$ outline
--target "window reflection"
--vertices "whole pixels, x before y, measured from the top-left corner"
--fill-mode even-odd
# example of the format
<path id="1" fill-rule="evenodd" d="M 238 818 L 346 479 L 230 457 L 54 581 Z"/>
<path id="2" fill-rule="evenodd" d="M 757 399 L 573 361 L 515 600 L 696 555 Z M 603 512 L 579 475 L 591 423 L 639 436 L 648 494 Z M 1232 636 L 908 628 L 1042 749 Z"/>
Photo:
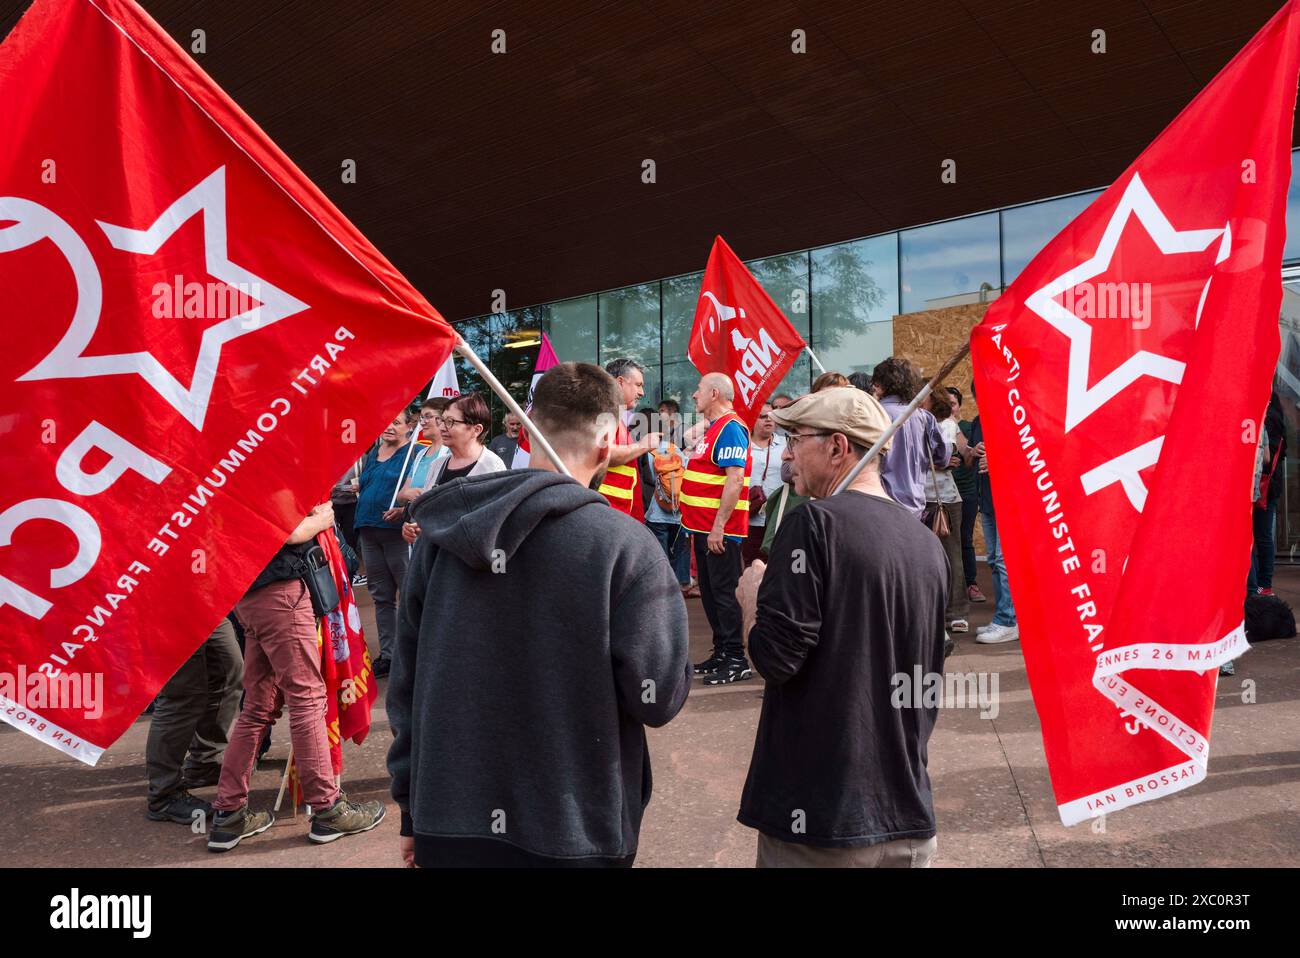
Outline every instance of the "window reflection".
<path id="1" fill-rule="evenodd" d="M 998 217 L 995 212 L 901 232 L 902 271 L 901 312 L 907 313 L 991 300 L 998 295 L 1000 283 Z"/>
<path id="2" fill-rule="evenodd" d="M 617 358 L 627 357 L 634 359 L 644 367 L 645 398 L 640 402 L 654 404 L 660 388 L 660 318 L 659 283 L 655 282 L 623 288 L 600 294 L 599 301 L 599 356 L 602 366 Z"/>
<path id="3" fill-rule="evenodd" d="M 1080 213 L 1103 192 L 1099 190 L 1092 192 L 1005 210 L 1002 215 L 1002 235 L 1004 280 L 1008 286 L 1038 253 Z"/>
<path id="4" fill-rule="evenodd" d="M 848 374 L 855 371 L 870 373 L 875 365 L 893 353 L 893 317 L 898 311 L 897 239 L 894 234 L 812 250 L 813 349 L 828 369 Z"/>

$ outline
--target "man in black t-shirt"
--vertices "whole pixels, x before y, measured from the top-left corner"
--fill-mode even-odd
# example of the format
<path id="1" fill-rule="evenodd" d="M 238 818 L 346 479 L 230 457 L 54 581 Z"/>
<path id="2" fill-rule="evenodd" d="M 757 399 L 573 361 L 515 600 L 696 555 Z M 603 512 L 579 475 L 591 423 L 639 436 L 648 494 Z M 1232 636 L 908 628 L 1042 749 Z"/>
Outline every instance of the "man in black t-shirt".
<path id="1" fill-rule="evenodd" d="M 767 682 L 758 730 L 737 820 L 759 831 L 758 867 L 926 867 L 935 853 L 935 827 L 926 751 L 938 709 L 923 706 L 922 687 L 900 698 L 900 684 L 914 687 L 923 674 L 942 674 L 948 562 L 937 537 L 884 491 L 877 459 L 868 464 L 843 494 L 831 493 L 887 428 L 890 419 L 877 399 L 857 389 L 830 389 L 801 398 L 773 416 L 788 435 L 784 460 L 791 462 L 796 493 L 816 497 L 785 517 L 773 542 L 767 567 L 757 561 L 742 578 L 738 592 L 754 666 Z"/>

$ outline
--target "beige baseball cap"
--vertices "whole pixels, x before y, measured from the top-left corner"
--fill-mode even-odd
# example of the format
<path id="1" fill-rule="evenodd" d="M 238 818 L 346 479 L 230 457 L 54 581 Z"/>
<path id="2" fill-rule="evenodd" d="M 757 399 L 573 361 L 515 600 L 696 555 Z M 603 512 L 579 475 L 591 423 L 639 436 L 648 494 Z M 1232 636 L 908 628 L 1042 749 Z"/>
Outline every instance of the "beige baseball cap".
<path id="1" fill-rule="evenodd" d="M 827 387 L 818 392 L 804 396 L 780 410 L 773 410 L 774 421 L 782 428 L 801 427 L 808 431 L 835 432 L 841 433 L 857 444 L 869 448 L 879 440 L 891 423 L 889 416 L 875 397 L 855 387 Z M 883 450 L 888 451 L 893 437 Z"/>

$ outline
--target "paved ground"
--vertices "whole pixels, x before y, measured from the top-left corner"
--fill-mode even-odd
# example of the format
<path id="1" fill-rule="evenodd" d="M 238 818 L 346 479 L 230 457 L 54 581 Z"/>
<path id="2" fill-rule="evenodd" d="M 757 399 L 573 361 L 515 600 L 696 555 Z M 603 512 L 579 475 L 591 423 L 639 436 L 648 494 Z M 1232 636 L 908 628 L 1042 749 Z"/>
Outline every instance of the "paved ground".
<path id="1" fill-rule="evenodd" d="M 1000 681 L 1000 712 L 995 720 L 980 719 L 975 710 L 943 710 L 930 744 L 930 762 L 939 828 L 938 866 L 1165 866 L 1284 865 L 1300 860 L 1300 640 L 1264 642 L 1238 662 L 1236 678 L 1220 680 L 1209 780 L 1179 795 L 1119 812 L 1107 819 L 1104 834 L 1083 825 L 1066 830 L 1057 818 L 1019 645 L 984 647 L 973 644 L 973 628 L 991 618 L 991 603 L 972 615 L 972 631 L 948 662 L 948 671 L 996 671 Z M 396 862 L 397 809 L 390 804 L 390 819 L 371 833 L 318 848 L 306 842 L 306 816 L 281 820 L 271 831 L 224 856 L 206 853 L 202 838 L 177 825 L 145 819 L 143 753 L 148 717 L 140 719 L 92 770 L 5 726 L 0 726 L 0 843 L 5 866 L 257 866 L 388 865 Z M 716 689 L 697 686 L 677 720 L 649 734 L 656 788 L 644 822 L 638 866 L 750 866 L 755 858 L 755 833 L 734 821 L 761 701 L 761 680 Z M 388 734 L 383 708 L 376 708 L 373 736 L 363 747 L 346 745 L 344 785 L 354 798 L 388 798 L 384 757 Z M 287 720 L 282 720 L 267 766 L 254 776 L 254 807 L 271 806 L 288 743 Z M 694 658 L 706 657 L 708 638 L 699 601 L 690 602 Z M 1300 571 L 1279 567 L 1278 592 L 1300 610 Z M 1255 704 L 1242 704 L 1245 683 L 1254 683 Z M 364 609 L 367 632 L 373 636 L 373 616 Z M 981 584 L 988 593 L 987 570 L 981 566 Z"/>

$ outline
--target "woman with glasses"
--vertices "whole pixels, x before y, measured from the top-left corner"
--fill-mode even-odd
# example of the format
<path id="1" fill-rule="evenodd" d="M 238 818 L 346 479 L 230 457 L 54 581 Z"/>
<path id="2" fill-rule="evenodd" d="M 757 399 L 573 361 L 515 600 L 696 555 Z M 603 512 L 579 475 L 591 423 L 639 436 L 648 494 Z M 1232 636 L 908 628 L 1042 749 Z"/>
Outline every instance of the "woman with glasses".
<path id="1" fill-rule="evenodd" d="M 407 478 L 396 499 L 396 511 L 386 518 L 401 519 L 407 505 L 421 495 L 425 489 L 434 466 L 450 454 L 450 450 L 443 442 L 438 420 L 445 412 L 452 400 L 445 397 L 431 397 L 422 404 L 419 416 L 420 435 L 417 441 L 421 447 L 414 451 Z"/>
<path id="2" fill-rule="evenodd" d="M 467 392 L 453 399 L 437 422 L 443 442 L 450 453 L 434 463 L 425 482 L 417 495 L 455 479 L 503 471 L 508 468 L 501 459 L 483 444 L 491 423 L 491 415 L 486 401 L 476 392 Z M 413 544 L 419 533 L 418 524 L 406 521 L 402 528 L 403 539 Z"/>

